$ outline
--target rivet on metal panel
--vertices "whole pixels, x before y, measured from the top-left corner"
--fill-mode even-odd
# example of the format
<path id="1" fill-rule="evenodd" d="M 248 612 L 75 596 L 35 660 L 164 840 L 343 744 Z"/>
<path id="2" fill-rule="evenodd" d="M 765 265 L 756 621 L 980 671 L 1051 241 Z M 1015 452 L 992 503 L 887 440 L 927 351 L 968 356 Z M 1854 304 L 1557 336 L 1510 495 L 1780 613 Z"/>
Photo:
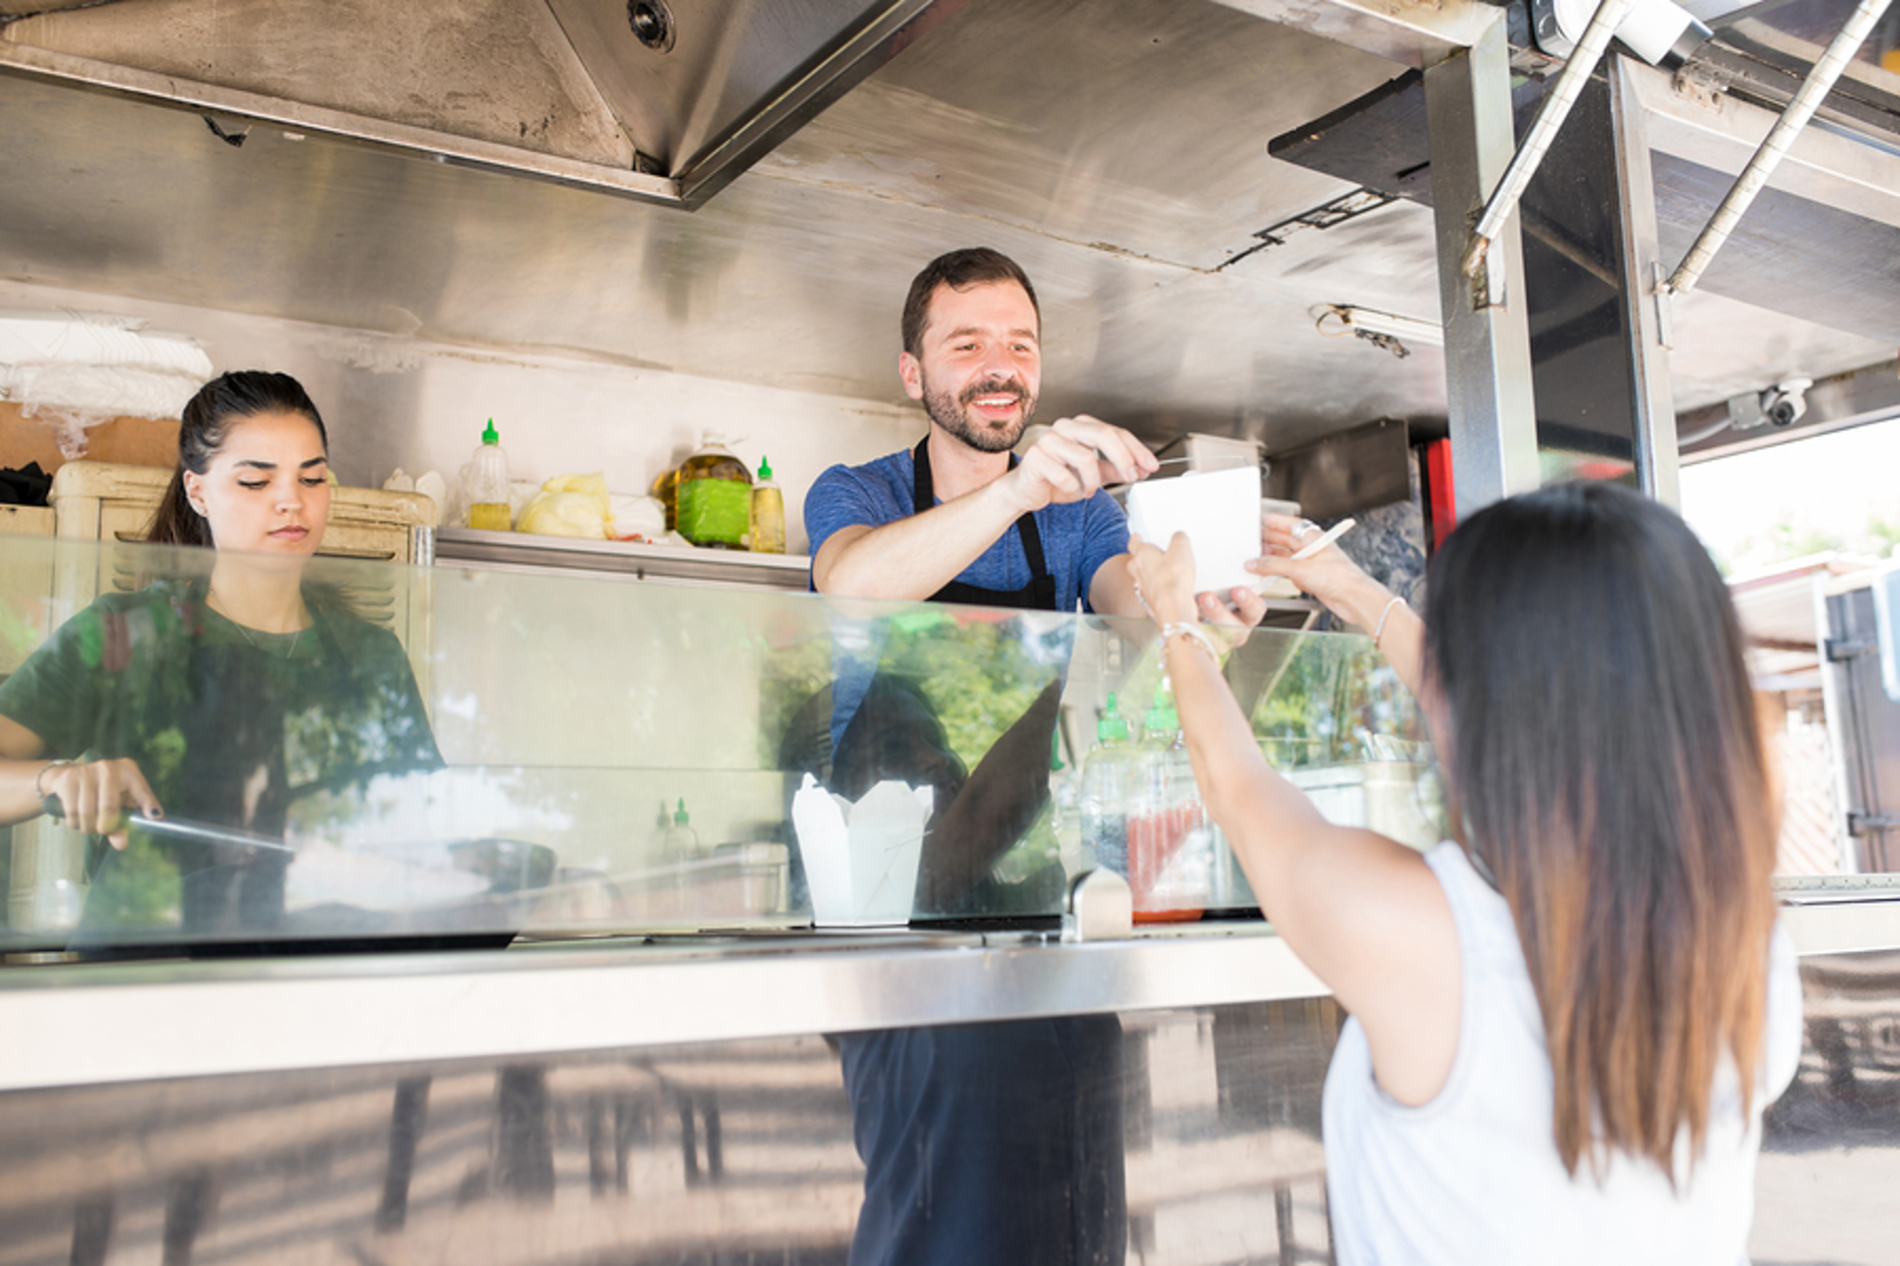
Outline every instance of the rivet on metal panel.
<path id="1" fill-rule="evenodd" d="M 631 30 L 644 46 L 659 52 L 668 52 L 674 46 L 676 31 L 671 15 L 661 0 L 628 0 L 628 18 Z"/>
<path id="2" fill-rule="evenodd" d="M 1671 80 L 1671 93 L 1678 98 L 1714 110 L 1720 110 L 1721 101 L 1727 85 L 1722 78 L 1709 68 L 1686 64 L 1675 72 Z"/>

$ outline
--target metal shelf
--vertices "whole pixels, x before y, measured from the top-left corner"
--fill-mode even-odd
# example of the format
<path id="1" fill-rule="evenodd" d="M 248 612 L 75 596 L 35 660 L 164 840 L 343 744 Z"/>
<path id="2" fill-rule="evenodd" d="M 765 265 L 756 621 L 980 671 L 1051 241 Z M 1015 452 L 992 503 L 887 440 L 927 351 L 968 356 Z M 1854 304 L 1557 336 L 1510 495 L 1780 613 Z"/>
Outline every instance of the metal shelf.
<path id="1" fill-rule="evenodd" d="M 463 528 L 443 528 L 435 534 L 436 565 L 545 574 L 584 572 L 687 584 L 805 592 L 811 559 L 802 555 L 776 555 L 611 541 L 599 541 Z M 1301 628 L 1319 607 L 1309 599 L 1268 598 L 1264 628 Z"/>
<path id="2" fill-rule="evenodd" d="M 437 565 L 542 573 L 588 572 L 692 584 L 802 591 L 807 588 L 809 557 L 610 541 L 599 541 L 463 528 L 444 528 L 437 531 L 435 553 Z"/>

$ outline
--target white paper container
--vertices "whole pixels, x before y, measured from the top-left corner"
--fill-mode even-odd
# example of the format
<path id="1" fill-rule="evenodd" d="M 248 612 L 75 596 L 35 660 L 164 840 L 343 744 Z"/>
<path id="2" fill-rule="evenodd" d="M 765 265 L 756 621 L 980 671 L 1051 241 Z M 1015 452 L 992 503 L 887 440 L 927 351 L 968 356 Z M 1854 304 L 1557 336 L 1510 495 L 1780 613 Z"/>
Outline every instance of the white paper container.
<path id="1" fill-rule="evenodd" d="M 1186 532 L 1192 545 L 1196 564 L 1195 592 L 1250 586 L 1260 578 L 1246 569 L 1245 563 L 1261 555 L 1261 481 L 1258 466 L 1250 465 L 1221 471 L 1189 473 L 1175 478 L 1139 482 L 1128 489 L 1127 508 L 1130 531 L 1164 550 L 1176 532 Z"/>
<path id="2" fill-rule="evenodd" d="M 792 815 L 812 902 L 815 925 L 823 927 L 905 925 L 911 916 L 923 834 L 935 799 L 932 787 L 913 788 L 895 780 L 880 781 L 855 804 L 824 790 L 808 773 L 793 798 Z"/>

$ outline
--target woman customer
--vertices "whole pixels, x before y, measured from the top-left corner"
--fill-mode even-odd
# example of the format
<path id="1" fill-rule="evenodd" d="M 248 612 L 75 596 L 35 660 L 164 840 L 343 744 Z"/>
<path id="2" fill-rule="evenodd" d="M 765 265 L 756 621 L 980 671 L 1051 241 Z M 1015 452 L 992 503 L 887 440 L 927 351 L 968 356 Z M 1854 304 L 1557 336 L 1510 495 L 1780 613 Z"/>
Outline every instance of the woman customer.
<path id="1" fill-rule="evenodd" d="M 216 556 L 204 567 L 182 552 L 154 563 L 170 576 L 134 593 L 107 593 L 64 625 L 0 687 L 0 825 L 29 819 L 55 799 L 70 824 L 126 849 L 128 809 L 280 837 L 294 799 L 379 773 L 439 767 L 441 762 L 404 649 L 392 634 L 354 617 L 337 595 L 308 580 L 305 569 L 323 539 L 331 498 L 326 432 L 317 409 L 297 381 L 284 373 L 227 372 L 201 389 L 182 413 L 178 464 L 147 539 L 158 544 L 212 547 Z M 232 854 L 228 847 L 182 843 L 166 847 L 180 879 L 179 908 L 186 931 L 266 930 L 281 916 L 287 853 Z M 101 912 L 101 885 L 95 881 L 86 922 L 133 915 L 138 895 L 120 890 Z"/>
<path id="2" fill-rule="evenodd" d="M 1137 542 L 1129 566 L 1165 637 L 1167 662 L 1200 788 L 1278 931 L 1351 1013 L 1326 1078 L 1323 1123 L 1332 1221 L 1341 1263 L 1734 1263 L 1745 1260 L 1762 1110 L 1791 1080 L 1801 1045 L 1799 982 L 1771 890 L 1776 818 L 1735 615 L 1720 577 L 1692 532 L 1670 510 L 1611 484 L 1577 484 L 1498 502 L 1459 526 L 1432 561 L 1423 621 L 1331 546 L 1307 561 L 1290 558 L 1312 525 L 1273 518 L 1258 571 L 1287 577 L 1368 633 L 1420 700 L 1444 770 L 1454 840 L 1421 854 L 1367 830 L 1333 826 L 1266 764 L 1197 626 L 1190 547 L 1179 535 L 1165 551 Z"/>

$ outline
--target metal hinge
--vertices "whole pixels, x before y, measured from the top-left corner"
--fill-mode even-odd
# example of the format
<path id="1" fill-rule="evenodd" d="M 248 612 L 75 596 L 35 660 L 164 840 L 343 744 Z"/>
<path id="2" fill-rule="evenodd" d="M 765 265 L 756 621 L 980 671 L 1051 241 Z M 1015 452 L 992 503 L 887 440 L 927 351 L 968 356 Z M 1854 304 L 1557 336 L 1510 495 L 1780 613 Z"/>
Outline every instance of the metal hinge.
<path id="1" fill-rule="evenodd" d="M 1850 835 L 1859 836 L 1879 831 L 1900 828 L 1900 815 L 1884 814 L 1867 814 L 1850 811 L 1847 815 L 1847 827 Z"/>
<path id="2" fill-rule="evenodd" d="M 1824 642 L 1824 652 L 1827 662 L 1840 662 L 1876 653 L 1879 645 L 1875 639 L 1830 638 Z"/>

